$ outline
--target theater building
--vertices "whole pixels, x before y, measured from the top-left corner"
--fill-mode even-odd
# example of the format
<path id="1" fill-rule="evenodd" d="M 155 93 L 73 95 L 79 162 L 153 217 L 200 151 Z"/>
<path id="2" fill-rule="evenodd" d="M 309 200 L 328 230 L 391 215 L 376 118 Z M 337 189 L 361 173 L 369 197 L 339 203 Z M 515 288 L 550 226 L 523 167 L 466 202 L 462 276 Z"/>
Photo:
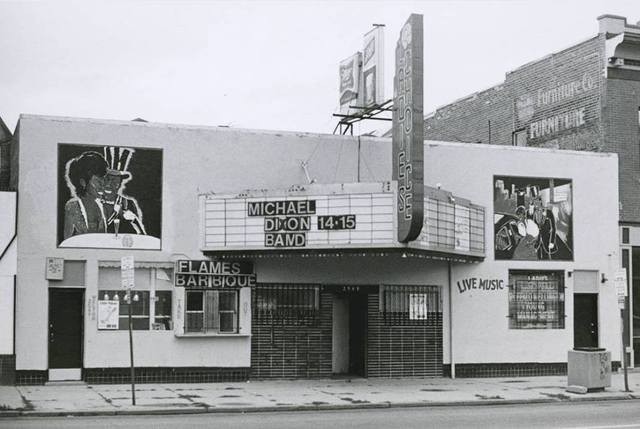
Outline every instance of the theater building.
<path id="1" fill-rule="evenodd" d="M 3 293 L 15 292 L 15 307 L 1 302 L 15 323 L 1 326 L 2 373 L 19 385 L 77 378 L 92 383 L 127 383 L 129 373 L 128 310 L 125 287 L 131 286 L 134 353 L 137 382 L 195 382 L 276 378 L 317 378 L 337 375 L 375 377 L 503 376 L 565 374 L 567 351 L 577 345 L 610 349 L 614 366 L 620 361 L 619 321 L 613 277 L 620 259 L 618 243 L 618 157 L 614 154 L 428 141 L 424 144 L 424 218 L 419 238 L 404 244 L 396 240 L 397 185 L 391 178 L 391 140 L 386 138 L 340 136 L 27 115 L 22 115 L 10 143 L 11 164 L 2 189 L 18 203 L 2 205 L 3 219 L 17 216 L 17 237 L 0 262 L 15 260 L 2 274 Z M 122 258 L 133 256 L 133 271 L 123 266 Z M 14 232 L 3 223 L 3 237 Z"/>
<path id="2" fill-rule="evenodd" d="M 627 23 L 626 17 L 604 15 L 598 18 L 599 30 L 593 37 L 507 72 L 503 83 L 480 91 L 441 107 L 425 117 L 425 139 L 439 140 L 613 153 L 618 153 L 620 204 L 618 238 L 620 246 L 617 263 L 627 270 L 628 294 L 624 317 L 624 336 L 629 366 L 640 365 L 640 155 L 638 148 L 640 137 L 640 26 Z"/>

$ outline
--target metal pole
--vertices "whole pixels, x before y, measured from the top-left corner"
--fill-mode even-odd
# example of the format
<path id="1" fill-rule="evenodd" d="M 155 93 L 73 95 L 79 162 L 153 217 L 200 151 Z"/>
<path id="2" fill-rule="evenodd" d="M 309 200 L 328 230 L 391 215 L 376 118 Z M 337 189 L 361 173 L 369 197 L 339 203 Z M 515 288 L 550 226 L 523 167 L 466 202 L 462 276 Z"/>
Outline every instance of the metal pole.
<path id="1" fill-rule="evenodd" d="M 630 392 L 628 385 L 628 374 L 626 360 L 626 356 L 624 340 L 624 312 L 623 308 L 620 312 L 621 316 L 621 346 L 622 348 L 621 363 L 623 367 L 624 377 L 625 392 Z"/>
<path id="2" fill-rule="evenodd" d="M 134 357 L 133 352 L 132 329 L 132 311 L 131 309 L 133 300 L 131 294 L 131 289 L 127 295 L 128 297 L 127 301 L 128 303 L 128 322 L 130 354 L 130 363 L 131 385 L 132 401 L 132 405 L 136 406 L 135 393 L 135 376 Z"/>

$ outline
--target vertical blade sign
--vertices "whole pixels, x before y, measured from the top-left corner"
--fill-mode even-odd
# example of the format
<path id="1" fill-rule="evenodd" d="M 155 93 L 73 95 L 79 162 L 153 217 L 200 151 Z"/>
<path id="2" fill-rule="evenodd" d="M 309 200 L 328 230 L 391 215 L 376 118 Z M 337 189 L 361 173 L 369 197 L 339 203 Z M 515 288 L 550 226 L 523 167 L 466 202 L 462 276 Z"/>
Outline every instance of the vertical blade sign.
<path id="1" fill-rule="evenodd" d="M 397 180 L 397 211 L 398 241 L 404 243 L 417 239 L 422 229 L 424 205 L 424 173 L 423 74 L 423 17 L 419 14 L 411 14 L 401 31 L 396 48 L 396 62 L 394 82 L 394 98 L 392 142 L 392 156 L 393 180 Z"/>

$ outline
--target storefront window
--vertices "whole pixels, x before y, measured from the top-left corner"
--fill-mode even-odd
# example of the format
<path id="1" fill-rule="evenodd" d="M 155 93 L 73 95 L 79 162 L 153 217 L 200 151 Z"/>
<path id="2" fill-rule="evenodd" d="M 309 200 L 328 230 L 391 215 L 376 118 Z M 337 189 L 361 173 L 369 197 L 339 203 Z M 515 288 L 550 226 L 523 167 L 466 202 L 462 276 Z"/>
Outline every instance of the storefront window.
<path id="1" fill-rule="evenodd" d="M 429 320 L 441 313 L 441 305 L 440 288 L 437 286 L 407 286 L 395 285 L 393 286 L 381 286 L 380 291 L 381 306 L 380 307 L 385 323 L 391 325 L 414 325 L 428 324 Z"/>
<path id="2" fill-rule="evenodd" d="M 132 291 L 133 295 L 137 295 L 138 300 L 132 302 L 132 328 L 136 330 L 173 330 L 172 311 L 172 270 L 168 268 L 154 267 L 135 267 L 135 286 Z M 114 320 L 112 324 L 99 323 L 99 329 L 115 329 L 124 330 L 128 329 L 128 305 L 125 299 L 126 291 L 121 288 L 121 270 L 118 262 L 100 262 L 98 277 L 99 292 L 98 301 L 116 301 L 119 315 L 117 325 Z M 115 309 L 115 302 L 112 307 L 106 307 L 99 302 L 98 312 L 103 311 L 109 312 Z"/>
<path id="3" fill-rule="evenodd" d="M 132 301 L 131 314 L 132 312 L 132 329 L 137 330 L 150 330 L 149 301 L 149 291 L 133 291 L 133 295 L 138 297 L 138 301 Z M 122 290 L 99 290 L 101 300 L 110 300 L 119 302 L 118 330 L 128 330 L 128 304 L 125 298 L 126 292 Z"/>
<path id="4" fill-rule="evenodd" d="M 187 290 L 185 296 L 186 301 L 185 312 L 185 332 L 226 333 L 238 333 L 238 291 L 234 290 L 209 290 L 205 291 L 197 290 Z"/>
<path id="5" fill-rule="evenodd" d="M 509 329 L 564 329 L 565 321 L 564 302 L 565 298 L 564 285 L 564 271 L 521 271 L 509 270 Z"/>
<path id="6" fill-rule="evenodd" d="M 153 329 L 160 330 L 169 330 L 173 329 L 171 316 L 172 312 L 172 291 L 156 291 L 154 322 Z"/>

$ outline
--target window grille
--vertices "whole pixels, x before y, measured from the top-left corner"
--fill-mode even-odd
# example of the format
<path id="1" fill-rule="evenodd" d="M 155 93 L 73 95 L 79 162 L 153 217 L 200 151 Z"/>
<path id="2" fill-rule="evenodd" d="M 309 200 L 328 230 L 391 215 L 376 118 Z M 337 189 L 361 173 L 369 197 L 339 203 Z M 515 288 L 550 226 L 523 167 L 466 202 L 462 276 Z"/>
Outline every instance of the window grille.
<path id="1" fill-rule="evenodd" d="M 442 311 L 442 304 L 439 286 L 380 286 L 380 309 L 385 323 L 392 325 L 426 325 L 432 323 L 435 317 L 439 315 Z"/>
<path id="2" fill-rule="evenodd" d="M 565 321 L 564 303 L 565 299 L 564 280 L 564 271 L 537 271 L 533 272 L 509 271 L 509 329 L 564 329 Z"/>
<path id="3" fill-rule="evenodd" d="M 320 288 L 318 285 L 300 284 L 295 285 L 283 284 L 259 284 L 253 291 L 253 309 L 255 317 L 259 321 L 278 321 L 296 324 L 312 324 L 317 322 L 319 314 Z"/>

